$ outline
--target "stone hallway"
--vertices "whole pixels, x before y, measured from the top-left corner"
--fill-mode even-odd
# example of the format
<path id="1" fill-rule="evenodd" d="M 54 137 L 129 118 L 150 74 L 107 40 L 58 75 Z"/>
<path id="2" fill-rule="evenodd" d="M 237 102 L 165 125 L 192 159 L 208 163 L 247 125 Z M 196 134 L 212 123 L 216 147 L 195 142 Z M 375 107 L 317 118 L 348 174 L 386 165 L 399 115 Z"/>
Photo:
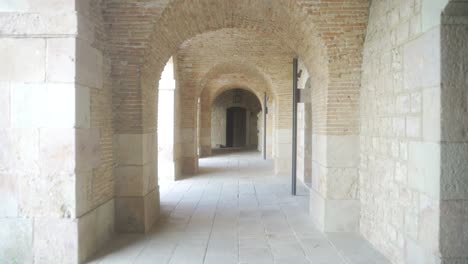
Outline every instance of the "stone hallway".
<path id="1" fill-rule="evenodd" d="M 323 234 L 314 227 L 308 215 L 308 201 L 307 190 L 300 185 L 297 198 L 290 195 L 289 176 L 279 177 L 272 176 L 273 165 L 271 161 L 262 161 L 260 153 L 253 151 L 238 150 L 234 152 L 226 151 L 218 152 L 214 157 L 200 159 L 200 172 L 198 176 L 161 187 L 161 209 L 162 215 L 154 230 L 145 235 L 120 235 L 90 263 L 99 264 L 109 263 L 116 264 L 138 263 L 171 264 L 226 264 L 249 263 L 254 264 L 273 263 L 296 264 L 308 263 L 315 264 L 343 264 L 347 263 L 366 264 L 378 264 L 389 263 L 366 242 L 357 236 L 349 234 Z"/>

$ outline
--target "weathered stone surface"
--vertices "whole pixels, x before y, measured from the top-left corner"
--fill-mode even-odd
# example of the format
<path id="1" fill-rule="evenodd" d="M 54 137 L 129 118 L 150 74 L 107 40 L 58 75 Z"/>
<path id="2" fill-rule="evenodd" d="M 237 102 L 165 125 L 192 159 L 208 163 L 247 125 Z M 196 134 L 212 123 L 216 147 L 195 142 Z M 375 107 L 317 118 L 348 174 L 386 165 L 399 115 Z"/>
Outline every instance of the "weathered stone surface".
<path id="1" fill-rule="evenodd" d="M 18 217 L 18 197 L 19 199 L 18 193 L 17 180 L 16 175 L 9 174 L 5 173 L 0 173 L 0 199 L 2 202 L 2 206 L 0 209 L 0 217 Z"/>
<path id="2" fill-rule="evenodd" d="M 87 42 L 80 39 L 76 39 L 76 82 L 82 85 L 93 88 L 102 88 L 103 84 L 104 59 L 101 51 L 97 49 L 90 46 Z"/>
<path id="3" fill-rule="evenodd" d="M 88 213 L 79 219 L 78 229 L 79 235 L 79 243 L 80 247 L 79 252 L 79 262 L 83 262 L 87 260 L 88 257 L 93 255 L 109 241 L 114 235 L 114 200 L 111 200 L 101 205 L 92 211 Z"/>
<path id="4" fill-rule="evenodd" d="M 78 263 L 78 252 L 79 248 L 78 239 L 79 235 L 78 230 L 78 222 L 68 219 L 38 218 L 34 220 L 34 243 L 33 247 L 34 253 L 34 263 L 46 264 L 47 263 L 59 263 L 74 264 Z"/>
<path id="5" fill-rule="evenodd" d="M 25 13 L 21 12 L 17 13 L 9 12 L 0 13 L 0 34 L 7 36 L 52 36 L 75 35 L 77 32 L 77 18 L 75 12 L 40 13 Z"/>
<path id="6" fill-rule="evenodd" d="M 0 10 L 3 12 L 53 12 L 74 11 L 75 9 L 74 3 L 67 0 L 5 0 L 0 3 Z"/>
<path id="7" fill-rule="evenodd" d="M 155 189 L 145 196 L 133 197 L 116 197 L 116 214 L 115 219 L 116 230 L 119 232 L 147 232 L 153 225 L 159 215 L 159 193 L 157 189 Z"/>
<path id="8" fill-rule="evenodd" d="M 76 122 L 75 111 L 75 103 L 76 97 L 75 92 L 75 86 L 72 84 L 55 84 L 51 83 L 45 84 L 21 83 L 11 83 L 11 121 L 13 127 L 22 128 L 44 127 L 51 128 L 73 128 Z"/>
<path id="9" fill-rule="evenodd" d="M 3 228 L 0 228 L 0 262 L 5 263 L 33 263 L 33 253 L 31 250 L 33 239 L 33 219 L 7 218 L 0 218 L 0 224 Z"/>
<path id="10" fill-rule="evenodd" d="M 75 66 L 76 58 L 76 42 L 75 38 L 59 38 L 55 39 L 47 39 L 47 50 L 46 57 L 47 55 L 46 74 L 46 80 L 50 82 L 74 82 L 76 74 Z"/>
<path id="11" fill-rule="evenodd" d="M 0 171 L 5 172 L 19 174 L 33 174 L 39 172 L 39 132 L 35 129 L 4 129 L 0 131 L 0 141 L 3 145 L 0 149 Z"/>
<path id="12" fill-rule="evenodd" d="M 0 61 L 2 61 L 0 68 L 0 81 L 10 81 L 33 82 L 40 82 L 45 80 L 45 75 L 46 45 L 46 41 L 42 39 L 25 39 L 2 38 L 0 45 L 0 49 L 2 52 L 0 55 Z M 0 15 L 0 34 L 1 36 L 4 29 L 2 26 L 2 17 L 5 15 Z"/>
<path id="13" fill-rule="evenodd" d="M 2 128 L 6 128 L 10 127 L 10 90 L 9 83 L 7 82 L 0 82 L 0 127 Z"/>

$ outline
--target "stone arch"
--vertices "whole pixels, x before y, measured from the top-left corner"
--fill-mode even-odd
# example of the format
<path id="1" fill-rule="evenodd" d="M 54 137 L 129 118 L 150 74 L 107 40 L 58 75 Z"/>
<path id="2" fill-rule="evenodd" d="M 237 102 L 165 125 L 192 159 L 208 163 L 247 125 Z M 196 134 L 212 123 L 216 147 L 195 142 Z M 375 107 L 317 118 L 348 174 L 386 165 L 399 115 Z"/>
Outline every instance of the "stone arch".
<path id="1" fill-rule="evenodd" d="M 257 130 L 259 123 L 259 114 L 262 113 L 262 106 L 260 102 L 260 97 L 256 95 L 253 89 L 246 87 L 242 87 L 233 85 L 229 85 L 217 90 L 209 108 L 209 118 L 211 118 L 210 127 L 211 132 L 210 137 L 211 148 L 216 148 L 220 145 L 227 146 L 229 141 L 227 136 L 228 120 L 226 114 L 231 108 L 240 108 L 244 109 L 246 113 L 245 125 L 245 147 L 254 147 L 258 148 L 259 138 L 260 140 Z M 238 101 L 233 100 L 238 93 L 242 96 L 242 100 Z"/>
<path id="2" fill-rule="evenodd" d="M 271 80 L 256 66 L 248 63 L 236 62 L 225 62 L 217 65 L 210 69 L 200 82 L 201 88 L 199 92 L 200 104 L 200 127 L 199 132 L 200 152 L 201 156 L 206 156 L 211 155 L 211 109 L 213 101 L 222 93 L 231 89 L 240 88 L 252 92 L 257 98 L 260 103 L 262 109 L 264 109 L 263 97 L 263 93 L 267 93 L 270 97 L 272 102 L 274 102 L 274 94 L 271 90 Z"/>

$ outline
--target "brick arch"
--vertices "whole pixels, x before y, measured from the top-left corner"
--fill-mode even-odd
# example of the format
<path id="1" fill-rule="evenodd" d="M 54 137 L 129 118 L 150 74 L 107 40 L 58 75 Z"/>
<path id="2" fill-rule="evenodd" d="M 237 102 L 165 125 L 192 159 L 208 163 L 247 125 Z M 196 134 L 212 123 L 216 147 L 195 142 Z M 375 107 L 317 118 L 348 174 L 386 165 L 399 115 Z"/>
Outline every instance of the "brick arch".
<path id="1" fill-rule="evenodd" d="M 211 155 L 211 111 L 213 102 L 218 96 L 227 91 L 238 88 L 248 91 L 255 95 L 259 102 L 261 109 L 264 109 L 263 96 L 263 92 L 267 92 L 272 100 L 274 96 L 269 85 L 268 77 L 267 77 L 262 73 L 254 65 L 242 64 L 222 63 L 212 68 L 204 77 L 201 82 L 200 96 L 200 151 L 202 156 Z"/>
<path id="2" fill-rule="evenodd" d="M 148 94 L 148 98 L 156 81 L 155 77 L 161 70 L 164 62 L 172 55 L 176 53 L 178 48 L 184 43 L 201 34 L 225 28 L 239 28 L 264 33 L 273 34 L 283 46 L 287 47 L 303 60 L 308 69 L 326 91 L 328 76 L 328 68 L 327 49 L 311 16 L 299 5 L 295 1 L 289 3 L 279 0 L 266 0 L 253 2 L 245 0 L 237 1 L 219 0 L 181 1 L 177 0 L 169 3 L 157 21 L 153 32 L 149 40 L 150 44 L 145 54 L 145 58 L 141 71 L 142 94 Z M 154 119 L 149 111 L 144 111 L 149 117 L 143 119 L 150 120 Z M 326 105 L 325 91 L 320 100 Z M 153 109 L 151 102 L 148 109 Z M 181 21 L 180 17 L 186 18 Z"/>
<path id="3" fill-rule="evenodd" d="M 200 34 L 225 28 L 241 28 L 254 30 L 260 32 L 269 32 L 275 34 L 283 43 L 296 52 L 297 55 L 303 59 L 311 72 L 315 72 L 313 65 L 317 62 L 321 63 L 321 71 L 327 70 L 327 53 L 324 41 L 319 36 L 319 32 L 312 17 L 295 1 L 286 2 L 282 0 L 260 0 L 253 3 L 249 0 L 232 1 L 228 0 L 200 0 L 196 1 L 186 0 L 175 0 L 170 2 L 156 22 L 154 30 L 151 35 L 149 43 L 151 43 L 146 52 L 144 63 L 145 70 L 155 73 L 160 71 L 164 61 L 174 54 L 182 43 Z"/>
<path id="4" fill-rule="evenodd" d="M 198 89 L 198 96 L 209 95 L 210 99 L 210 103 L 223 91 L 234 88 L 237 86 L 253 92 L 259 99 L 259 100 L 263 106 L 261 98 L 263 98 L 258 93 L 265 92 L 272 97 L 276 94 L 272 87 L 272 82 L 270 77 L 263 72 L 255 65 L 247 61 L 226 61 L 218 64 L 210 69 L 201 80 Z M 216 82 L 221 82 L 221 84 L 217 84 Z"/>
<path id="5" fill-rule="evenodd" d="M 259 108 L 261 112 L 263 108 L 262 104 L 262 100 L 260 96 L 252 89 L 248 86 L 246 86 L 231 84 L 233 85 L 229 85 L 221 87 L 217 90 L 215 92 L 210 104 L 211 107 L 215 101 L 221 96 L 225 93 L 234 90 L 242 90 L 254 95 L 257 100 L 259 107 Z"/>

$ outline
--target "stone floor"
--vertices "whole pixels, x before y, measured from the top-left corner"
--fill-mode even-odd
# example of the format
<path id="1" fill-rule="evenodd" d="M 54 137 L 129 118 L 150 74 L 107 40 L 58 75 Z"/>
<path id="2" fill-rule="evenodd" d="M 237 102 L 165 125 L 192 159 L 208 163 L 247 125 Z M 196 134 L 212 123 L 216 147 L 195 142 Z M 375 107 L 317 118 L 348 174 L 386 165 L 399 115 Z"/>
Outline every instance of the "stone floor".
<path id="1" fill-rule="evenodd" d="M 245 263 L 258 264 L 269 263 L 300 264 L 304 263 L 315 264 L 385 264 L 389 263 L 366 242 L 357 235 L 347 234 L 325 234 L 318 231 L 311 223 L 308 213 L 308 198 L 306 189 L 300 186 L 297 197 L 290 196 L 289 177 L 274 177 L 272 171 L 272 161 L 262 161 L 259 152 L 238 150 L 234 152 L 225 151 L 210 158 L 200 159 L 200 175 L 192 178 L 175 183 L 161 186 L 162 217 L 151 233 L 144 235 L 120 235 L 90 263 L 135 264 L 151 263 L 158 264 L 231 264 Z"/>

